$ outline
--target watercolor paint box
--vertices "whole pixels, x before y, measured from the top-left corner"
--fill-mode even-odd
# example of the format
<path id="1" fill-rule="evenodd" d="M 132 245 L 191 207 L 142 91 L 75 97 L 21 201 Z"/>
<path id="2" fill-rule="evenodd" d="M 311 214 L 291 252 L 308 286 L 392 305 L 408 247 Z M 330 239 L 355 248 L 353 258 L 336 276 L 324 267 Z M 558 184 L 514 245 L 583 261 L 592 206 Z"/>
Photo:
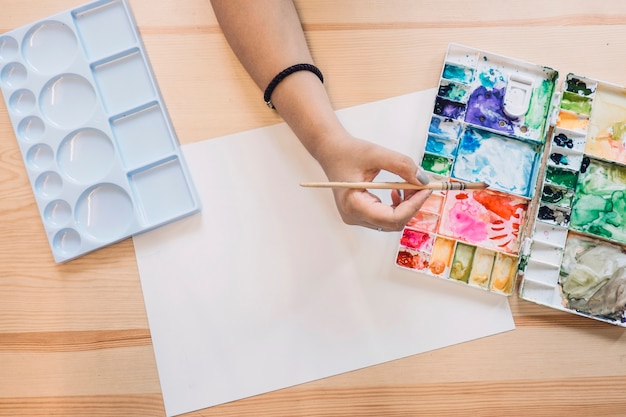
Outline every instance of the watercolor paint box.
<path id="1" fill-rule="evenodd" d="M 63 262 L 138 233 L 154 228 L 199 211 L 199 201 L 181 153 L 180 146 L 151 68 L 131 11 L 125 0 L 100 0 L 52 16 L 0 35 L 0 86 L 55 261 Z"/>
<path id="2" fill-rule="evenodd" d="M 521 274 L 520 296 L 527 300 L 626 327 L 626 88 L 568 73 L 564 83 L 560 101 L 554 112 L 554 127 L 548 144 L 545 169 L 539 181 L 540 188 L 532 232 L 526 240 L 520 270 Z"/>
<path id="3" fill-rule="evenodd" d="M 446 53 L 421 163 L 433 178 L 447 181 L 486 182 L 491 186 L 485 190 L 434 192 L 403 230 L 396 256 L 397 266 L 454 282 L 509 296 L 518 289 L 522 299 L 624 326 L 626 303 L 626 95 L 626 89 L 572 74 L 567 75 L 562 86 L 558 85 L 559 74 L 556 70 L 452 43 Z"/>

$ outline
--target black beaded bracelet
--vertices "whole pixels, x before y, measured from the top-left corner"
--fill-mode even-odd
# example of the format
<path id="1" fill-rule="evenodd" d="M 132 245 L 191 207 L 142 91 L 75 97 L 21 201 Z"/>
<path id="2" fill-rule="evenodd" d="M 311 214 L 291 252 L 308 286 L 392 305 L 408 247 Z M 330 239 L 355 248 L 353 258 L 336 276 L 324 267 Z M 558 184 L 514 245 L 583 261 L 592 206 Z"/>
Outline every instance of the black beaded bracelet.
<path id="1" fill-rule="evenodd" d="M 320 80 L 323 84 L 324 80 L 323 75 L 319 69 L 315 66 L 311 64 L 296 64 L 285 69 L 276 75 L 270 82 L 265 90 L 264 95 L 264 100 L 266 104 L 270 109 L 274 109 L 274 106 L 271 102 L 271 96 L 274 90 L 279 83 L 285 78 L 295 72 L 300 71 L 309 71 L 315 74 Z"/>

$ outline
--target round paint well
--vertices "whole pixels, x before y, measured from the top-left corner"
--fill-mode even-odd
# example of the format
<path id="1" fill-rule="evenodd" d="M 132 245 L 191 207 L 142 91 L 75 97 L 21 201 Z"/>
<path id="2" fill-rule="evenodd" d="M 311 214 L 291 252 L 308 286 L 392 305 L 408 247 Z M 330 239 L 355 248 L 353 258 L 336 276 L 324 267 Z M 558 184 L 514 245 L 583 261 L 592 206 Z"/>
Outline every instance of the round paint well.
<path id="1" fill-rule="evenodd" d="M 13 62 L 5 66 L 0 74 L 0 81 L 4 86 L 15 88 L 21 86 L 27 78 L 27 72 L 26 67 L 22 64 L 17 62 Z"/>
<path id="2" fill-rule="evenodd" d="M 51 147 L 46 144 L 36 144 L 28 150 L 26 159 L 27 163 L 30 168 L 39 169 L 45 169 L 49 167 L 52 163 L 54 158 L 54 153 Z"/>
<path id="3" fill-rule="evenodd" d="M 48 74 L 57 73 L 66 69 L 74 60 L 78 50 L 78 43 L 75 35 L 72 29 L 67 25 L 58 21 L 45 21 L 36 25 L 27 32 L 22 44 L 22 54 L 29 65 L 39 72 Z"/>
<path id="4" fill-rule="evenodd" d="M 81 129 L 67 136 L 62 142 L 58 150 L 57 161 L 59 167 L 63 174 L 77 182 L 82 183 L 93 183 L 101 179 L 110 171 L 114 164 L 115 160 L 115 150 L 111 139 L 104 133 L 99 130 L 88 128 L 86 129 Z"/>
<path id="5" fill-rule="evenodd" d="M 63 74 L 52 79 L 43 87 L 40 97 L 40 106 L 42 113 L 47 120 L 60 127 L 69 128 L 76 127 L 86 122 L 91 116 L 96 105 L 97 99 L 96 93 L 90 82 L 81 76 L 74 74 Z"/>
<path id="6" fill-rule="evenodd" d="M 66 201 L 62 200 L 55 200 L 47 205 L 44 211 L 44 218 L 47 224 L 52 226 L 59 227 L 65 225 L 71 218 L 72 211 L 70 205 Z"/>
<path id="7" fill-rule="evenodd" d="M 9 36 L 2 36 L 0 39 L 0 60 L 10 60 L 14 58 L 17 54 L 18 50 L 18 45 L 17 41 L 13 38 Z"/>
<path id="8" fill-rule="evenodd" d="M 56 252 L 66 256 L 71 256 L 77 253 L 81 246 L 81 238 L 79 234 L 76 230 L 67 228 L 60 231 L 56 234 L 53 240 L 53 246 Z"/>
<path id="9" fill-rule="evenodd" d="M 40 140 L 45 132 L 45 126 L 43 121 L 38 117 L 34 116 L 30 116 L 25 118 L 19 123 L 17 131 L 18 138 L 26 142 L 36 141 Z"/>
<path id="10" fill-rule="evenodd" d="M 117 185 L 111 184 L 99 184 L 88 189 L 79 197 L 75 209 L 75 219 L 79 230 L 83 233 L 98 241 L 110 241 L 121 238 L 126 234 L 134 218 L 134 213 L 132 201 L 127 192 Z"/>
<path id="11" fill-rule="evenodd" d="M 35 183 L 35 190 L 37 194 L 41 197 L 48 198 L 53 198 L 59 195 L 63 187 L 63 182 L 59 174 L 55 172 L 49 171 L 41 174 L 37 179 Z"/>
<path id="12" fill-rule="evenodd" d="M 12 94 L 9 100 L 9 106 L 10 110 L 18 114 L 27 114 L 34 109 L 36 104 L 36 100 L 35 96 L 31 90 L 22 89 L 17 91 Z"/>

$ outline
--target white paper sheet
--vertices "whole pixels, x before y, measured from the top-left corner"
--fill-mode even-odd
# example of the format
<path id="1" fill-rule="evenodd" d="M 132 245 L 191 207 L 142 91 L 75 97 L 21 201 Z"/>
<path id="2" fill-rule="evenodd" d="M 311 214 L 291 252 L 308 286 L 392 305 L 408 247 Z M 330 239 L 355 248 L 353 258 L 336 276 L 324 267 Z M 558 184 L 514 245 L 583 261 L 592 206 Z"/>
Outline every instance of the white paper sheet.
<path id="1" fill-rule="evenodd" d="M 329 190 L 300 188 L 299 182 L 325 180 L 323 173 L 286 125 L 282 124 L 183 146 L 184 153 L 203 204 L 203 213 L 133 238 L 167 415 L 180 414 L 513 329 L 513 320 L 505 297 L 404 270 L 393 264 L 400 233 L 384 233 L 342 224 Z M 434 89 L 338 111 L 341 119 L 353 134 L 417 157 L 423 147 L 434 98 Z"/>

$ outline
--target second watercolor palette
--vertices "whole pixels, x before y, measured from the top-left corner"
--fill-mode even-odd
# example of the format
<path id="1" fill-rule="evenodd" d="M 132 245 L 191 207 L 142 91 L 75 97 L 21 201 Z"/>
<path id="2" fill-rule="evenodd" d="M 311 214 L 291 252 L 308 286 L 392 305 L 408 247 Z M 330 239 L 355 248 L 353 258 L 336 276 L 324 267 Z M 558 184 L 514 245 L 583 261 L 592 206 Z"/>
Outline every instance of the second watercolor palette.
<path id="1" fill-rule="evenodd" d="M 163 225 L 200 211 L 200 203 L 182 153 L 128 2 L 124 0 L 97 0 L 76 8 L 64 11 L 0 35 L 0 86 L 55 262 L 65 262 L 128 237 Z"/>
<path id="2" fill-rule="evenodd" d="M 505 295 L 512 295 L 519 286 L 520 296 L 527 300 L 624 326 L 626 319 L 626 89 L 569 73 L 559 90 L 557 70 L 451 43 L 445 58 L 421 163 L 434 179 L 447 181 L 486 182 L 491 186 L 487 190 L 434 192 L 402 232 L 396 259 L 398 266 L 455 282 Z"/>

